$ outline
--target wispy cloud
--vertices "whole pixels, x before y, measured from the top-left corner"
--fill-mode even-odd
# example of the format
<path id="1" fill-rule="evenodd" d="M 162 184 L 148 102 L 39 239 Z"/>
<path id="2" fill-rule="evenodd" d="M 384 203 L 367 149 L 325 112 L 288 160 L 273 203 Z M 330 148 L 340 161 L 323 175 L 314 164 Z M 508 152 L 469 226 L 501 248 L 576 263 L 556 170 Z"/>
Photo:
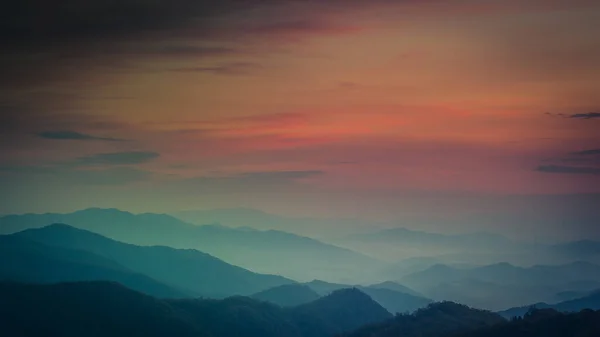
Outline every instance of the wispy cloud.
<path id="1" fill-rule="evenodd" d="M 133 151 L 131 152 L 125 152 L 103 153 L 90 156 L 80 157 L 75 161 L 76 166 L 103 165 L 127 165 L 144 164 L 157 158 L 161 155 L 156 152 Z"/>
<path id="2" fill-rule="evenodd" d="M 247 172 L 234 177 L 238 179 L 249 180 L 260 182 L 261 181 L 267 182 L 282 181 L 294 180 L 313 177 L 323 174 L 324 172 L 320 170 L 304 170 L 300 171 L 278 171 L 256 172 Z"/>
<path id="3" fill-rule="evenodd" d="M 257 24 L 253 26 L 244 27 L 245 32 L 254 34 L 277 35 L 282 35 L 291 36 L 299 34 L 345 34 L 355 32 L 359 30 L 357 27 L 335 25 L 322 20 L 314 19 L 309 20 L 305 19 L 301 19 L 297 20 L 285 20 L 274 22 Z"/>
<path id="4" fill-rule="evenodd" d="M 600 155 L 600 149 L 593 149 L 589 150 L 585 150 L 571 153 L 574 155 L 587 156 Z"/>
<path id="5" fill-rule="evenodd" d="M 320 170 L 290 170 L 286 171 L 266 171 L 244 172 L 225 175 L 202 176 L 175 180 L 170 182 L 170 186 L 174 187 L 177 191 L 204 191 L 204 193 L 230 193 L 242 191 L 273 191 L 282 188 L 296 188 L 307 185 L 299 183 L 303 180 L 313 178 L 325 174 L 325 172 Z"/>
<path id="6" fill-rule="evenodd" d="M 600 168 L 594 167 L 581 167 L 571 166 L 549 165 L 542 165 L 537 167 L 537 171 L 545 173 L 568 174 L 581 174 L 596 175 L 600 174 Z"/>
<path id="7" fill-rule="evenodd" d="M 211 73 L 221 75 L 239 75 L 246 74 L 254 70 L 263 68 L 260 64 L 245 62 L 239 62 L 235 63 L 230 63 L 211 66 L 188 67 L 174 68 L 169 70 L 175 72 L 194 73 Z"/>
<path id="8" fill-rule="evenodd" d="M 271 113 L 269 114 L 262 114 L 246 116 L 222 118 L 217 120 L 198 120 L 180 121 L 169 124 L 169 128 L 180 130 L 177 132 L 199 132 L 208 135 L 236 135 L 245 134 L 254 135 L 268 133 L 282 133 L 291 128 L 307 124 L 312 118 L 309 114 L 303 113 Z M 151 125 L 154 126 L 164 127 L 166 123 L 160 123 L 160 125 Z"/>
<path id="9" fill-rule="evenodd" d="M 167 56 L 188 56 L 192 57 L 219 56 L 234 54 L 240 52 L 236 49 L 224 47 L 217 47 L 188 44 L 169 44 L 167 45 L 147 48 L 142 50 L 134 49 L 132 50 L 147 54 L 155 54 Z"/>
<path id="10" fill-rule="evenodd" d="M 44 132 L 36 133 L 37 136 L 41 138 L 53 140 L 71 140 L 84 141 L 88 140 L 111 141 L 125 141 L 125 139 L 116 138 L 108 137 L 100 137 L 74 131 L 48 131 Z"/>
<path id="11" fill-rule="evenodd" d="M 580 119 L 589 119 L 600 118 L 600 112 L 589 112 L 587 113 L 583 113 L 573 114 L 569 116 L 569 118 Z"/>

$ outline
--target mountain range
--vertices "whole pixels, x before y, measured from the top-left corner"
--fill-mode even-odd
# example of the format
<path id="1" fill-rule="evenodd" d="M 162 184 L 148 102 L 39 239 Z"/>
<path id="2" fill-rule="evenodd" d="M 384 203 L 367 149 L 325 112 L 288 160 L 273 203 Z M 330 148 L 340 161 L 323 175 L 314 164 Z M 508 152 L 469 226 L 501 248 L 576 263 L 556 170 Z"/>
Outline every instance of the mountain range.
<path id="1" fill-rule="evenodd" d="M 282 307 L 291 307 L 296 306 L 314 301 L 322 297 L 309 287 L 302 284 L 288 284 L 271 288 L 257 293 L 251 296 L 252 298 L 276 304 Z"/>
<path id="2" fill-rule="evenodd" d="M 382 246 L 416 247 L 421 250 L 422 257 L 405 258 L 395 263 L 384 262 L 333 244 L 276 230 L 259 230 L 246 227 L 233 228 L 216 224 L 197 226 L 165 214 L 134 214 L 114 209 L 101 209 L 94 208 L 66 214 L 32 214 L 4 216 L 0 218 L 0 233 L 13 233 L 24 230 L 39 228 L 58 221 L 77 228 L 97 233 L 108 239 L 138 246 L 136 253 L 143 247 L 153 247 L 143 254 L 161 256 L 161 263 L 138 262 L 141 256 L 119 249 L 116 255 L 103 245 L 99 248 L 92 245 L 49 241 L 45 234 L 34 239 L 38 244 L 58 246 L 63 249 L 80 250 L 116 262 L 125 274 L 107 279 L 124 283 L 124 275 L 143 276 L 148 286 L 129 282 L 128 286 L 160 297 L 167 293 L 175 297 L 188 296 L 201 296 L 220 298 L 235 294 L 251 295 L 285 284 L 308 282 L 308 286 L 321 296 L 327 295 L 312 280 L 322 280 L 335 290 L 350 287 L 361 289 L 391 312 L 410 312 L 422 307 L 432 300 L 449 300 L 491 310 L 499 310 L 541 302 L 553 303 L 577 297 L 578 293 L 600 288 L 600 267 L 590 262 L 578 261 L 554 265 L 536 265 L 532 267 L 520 267 L 505 262 L 483 265 L 468 263 L 446 263 L 451 255 L 425 256 L 433 245 L 459 247 L 462 243 L 467 251 L 472 247 L 467 241 L 488 242 L 491 247 L 515 245 L 510 240 L 492 234 L 450 235 L 412 231 L 401 228 L 354 235 L 356 239 L 374 243 L 386 241 Z M 245 276 L 232 281 L 228 278 L 218 286 L 202 271 L 203 265 L 211 265 L 207 270 L 222 270 L 207 261 L 220 260 L 216 265 L 240 266 L 237 272 L 223 272 L 223 275 L 252 274 L 267 277 L 272 281 L 248 281 Z M 593 241 L 546 246 L 528 252 L 551 251 L 566 257 L 565 247 L 570 247 L 568 251 L 583 251 L 577 254 L 589 256 L 595 251 Z M 101 279 L 71 275 L 56 280 L 69 281 Z M 486 261 L 495 256 L 493 252 L 481 253 L 455 253 L 482 256 Z M 173 265 L 186 266 L 172 272 Z M 392 279 L 397 286 L 385 283 Z M 184 262 L 174 264 L 169 259 Z M 364 286 L 375 283 L 380 286 Z"/>
<path id="3" fill-rule="evenodd" d="M 198 225 L 211 224 L 221 224 L 230 227 L 240 228 L 245 227 L 263 230 L 275 230 L 284 231 L 298 235 L 322 239 L 360 232 L 367 232 L 376 228 L 384 228 L 390 224 L 375 222 L 370 222 L 368 227 L 365 229 L 365 221 L 353 218 L 329 219 L 325 219 L 306 217 L 296 217 L 279 215 L 266 212 L 256 209 L 239 207 L 241 208 L 229 208 L 202 210 L 192 210 L 169 213 L 180 220 Z"/>
<path id="4" fill-rule="evenodd" d="M 54 224 L 46 227 L 27 230 L 10 235 L 0 236 L 0 242 L 4 243 L 0 252 L 11 262 L 0 267 L 0 279 L 15 281 L 39 283 L 104 280 L 119 282 L 139 291 L 158 297 L 173 297 L 177 298 L 196 297 L 222 298 L 234 295 L 252 295 L 253 298 L 273 303 L 283 307 L 289 307 L 311 302 L 343 289 L 359 289 L 390 312 L 411 312 L 432 302 L 407 288 L 392 281 L 365 287 L 314 281 L 302 285 L 279 276 L 257 274 L 229 264 L 207 254 L 194 250 L 182 250 L 161 246 L 138 246 L 119 242 L 88 231 L 61 224 Z"/>
<path id="5" fill-rule="evenodd" d="M 367 295 L 388 311 L 392 313 L 401 313 L 412 312 L 420 308 L 425 307 L 433 301 L 417 294 L 408 288 L 393 282 L 387 282 L 369 286 L 351 285 L 330 283 L 318 280 L 315 280 L 310 282 L 302 284 L 292 284 L 275 287 L 258 293 L 251 296 L 253 298 L 273 303 L 283 307 L 289 307 L 311 302 L 322 297 L 327 296 L 336 291 L 347 289 L 357 289 Z"/>
<path id="6" fill-rule="evenodd" d="M 500 315 L 490 312 L 482 310 L 475 310 L 463 305 L 450 302 L 442 302 L 440 303 L 434 303 L 411 314 L 403 314 L 397 315 L 393 318 L 382 322 L 362 327 L 350 333 L 342 335 L 345 337 L 427 337 L 450 336 L 463 332 L 492 326 L 504 323 L 505 321 Z"/>
<path id="7" fill-rule="evenodd" d="M 372 257 L 394 263 L 400 258 L 437 258 L 437 263 L 454 264 L 486 264 L 507 261 L 513 263 L 525 263 L 529 264 L 544 263 L 565 263 L 576 260 L 587 260 L 600 263 L 600 242 L 587 240 L 556 244 L 514 241 L 501 235 L 486 232 L 457 234 L 449 234 L 433 233 L 398 227 L 398 224 L 386 222 L 371 222 L 366 226 L 365 222 L 357 219 L 320 219 L 305 217 L 293 217 L 277 215 L 250 208 L 231 208 L 195 211 L 186 211 L 171 213 L 175 217 L 194 224 L 220 223 L 229 227 L 250 228 L 265 230 L 278 230 L 316 238 L 322 241 L 353 250 Z"/>
<path id="8" fill-rule="evenodd" d="M 538 265 L 526 268 L 504 263 L 468 268 L 460 268 L 439 264 L 433 266 L 425 270 L 408 275 L 400 279 L 400 282 L 418 291 L 435 300 L 451 300 L 482 308 L 493 310 L 500 310 L 510 307 L 534 303 L 541 298 L 552 300 L 557 293 L 567 290 L 574 291 L 590 290 L 600 287 L 600 266 L 586 262 L 575 262 L 562 265 Z"/>
<path id="9" fill-rule="evenodd" d="M 522 317 L 533 308 L 542 309 L 553 309 L 562 312 L 578 312 L 585 309 L 600 310 L 600 289 L 592 292 L 587 295 L 580 298 L 574 299 L 553 304 L 548 304 L 543 302 L 530 305 L 512 308 L 499 312 L 500 315 L 507 318 L 518 317 Z"/>
<path id="10" fill-rule="evenodd" d="M 37 337 L 46 336 L 173 336 L 196 337 L 204 336 L 271 337 L 326 337 L 345 332 L 361 325 L 375 323 L 390 318 L 391 314 L 358 290 L 348 289 L 335 292 L 328 296 L 304 305 L 287 309 L 246 297 L 232 297 L 221 300 L 199 299 L 161 300 L 134 291 L 115 283 L 103 282 L 85 282 L 48 285 L 31 285 L 8 283 L 0 283 L 0 296 L 4 304 L 0 307 L 0 325 L 7 336 Z"/>
<path id="11" fill-rule="evenodd" d="M 416 246 L 424 248 L 430 246 L 441 247 L 455 250 L 462 250 L 467 246 L 472 249 L 477 248 L 484 250 L 488 250 L 498 248 L 503 248 L 510 245 L 514 245 L 514 242 L 500 235 L 488 233 L 453 234 L 443 234 L 412 230 L 405 228 L 391 228 L 367 233 L 350 235 L 346 238 L 350 241 L 367 242 L 378 244 L 386 243 L 396 245 L 405 245 Z"/>
<path id="12" fill-rule="evenodd" d="M 158 297 L 178 298 L 191 296 L 188 292 L 169 286 L 142 274 L 133 272 L 114 261 L 86 251 L 53 247 L 17 237 L 12 236 L 0 236 L 0 255 L 2 259 L 0 266 L 0 280 L 30 283 L 52 283 L 82 281 L 107 280 L 118 282 L 130 288 Z"/>
<path id="13" fill-rule="evenodd" d="M 413 284 L 417 286 L 425 287 L 438 284 L 442 281 L 447 282 L 470 278 L 484 281 L 495 282 L 503 284 L 543 285 L 564 284 L 584 280 L 600 280 L 600 266 L 586 262 L 580 261 L 572 263 L 559 265 L 537 265 L 529 267 L 521 267 L 512 265 L 508 263 L 500 263 L 477 267 L 469 268 L 460 268 L 439 264 L 433 266 L 423 271 L 411 274 L 401 279 L 408 285 Z"/>
<path id="14" fill-rule="evenodd" d="M 320 295 L 324 296 L 340 289 L 355 288 L 370 296 L 375 301 L 392 313 L 399 313 L 412 312 L 418 309 L 426 306 L 432 302 L 431 300 L 422 296 L 410 289 L 404 286 L 394 282 L 385 282 L 368 286 L 350 285 L 330 283 L 318 280 L 314 280 L 304 284 Z"/>
<path id="15" fill-rule="evenodd" d="M 523 317 L 511 319 L 511 321 L 495 325 L 472 330 L 464 332 L 454 335 L 454 337 L 506 337 L 504 336 L 519 337 L 594 337 L 600 335 L 600 311 L 595 311 L 588 309 L 583 310 L 579 312 L 566 313 L 562 313 L 552 309 L 535 309 L 527 312 Z"/>
<path id="16" fill-rule="evenodd" d="M 279 285 L 293 283 L 293 281 L 279 276 L 257 274 L 236 266 L 230 265 L 219 259 L 205 253 L 194 250 L 182 250 L 161 246 L 139 246 L 123 243 L 106 238 L 98 234 L 61 224 L 55 224 L 46 227 L 26 230 L 3 238 L 7 240 L 19 240 L 32 244 L 21 245 L 18 252 L 33 262 L 25 269 L 30 270 L 37 263 L 41 264 L 49 256 L 58 256 L 55 260 L 56 264 L 64 264 L 63 259 L 77 259 L 80 265 L 94 258 L 98 260 L 125 270 L 145 275 L 161 283 L 175 288 L 190 296 L 202 296 L 219 298 L 234 295 L 247 295 Z M 104 274 L 104 279 L 114 281 L 121 280 Z M 47 272 L 54 277 L 58 277 L 51 269 Z M 99 276 L 94 278 L 88 280 L 102 280 Z M 72 279 L 57 279 L 57 281 L 69 281 Z M 143 288 L 133 287 L 143 292 Z M 43 247 L 43 252 L 37 247 Z M 38 270 L 43 277 L 43 272 Z M 34 277 L 31 281 L 37 281 Z"/>
<path id="17" fill-rule="evenodd" d="M 593 258 L 597 259 L 600 258 L 600 242 L 591 240 L 580 240 L 578 241 L 570 242 L 561 244 L 553 245 L 551 248 L 552 251 L 575 259 L 586 259 Z"/>
<path id="18" fill-rule="evenodd" d="M 4 216 L 0 218 L 0 233 L 8 234 L 32 228 L 38 228 L 54 223 L 65 223 L 75 227 L 91 231 L 115 240 L 138 245 L 159 245 L 182 249 L 197 249 L 231 263 L 259 273 L 277 274 L 301 281 L 308 281 L 316 278 L 336 282 L 350 282 L 373 275 L 369 271 L 381 267 L 382 262 L 358 253 L 313 239 L 275 230 L 262 231 L 246 228 L 237 229 L 218 225 L 195 226 L 165 214 L 134 214 L 114 209 L 99 209 L 93 208 L 66 214 L 32 214 Z"/>

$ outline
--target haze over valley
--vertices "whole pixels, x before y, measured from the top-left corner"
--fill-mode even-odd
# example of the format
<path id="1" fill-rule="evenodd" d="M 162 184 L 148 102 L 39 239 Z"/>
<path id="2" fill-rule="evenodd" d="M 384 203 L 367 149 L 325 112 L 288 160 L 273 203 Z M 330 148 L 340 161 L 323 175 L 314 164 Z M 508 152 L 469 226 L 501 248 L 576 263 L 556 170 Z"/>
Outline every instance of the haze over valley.
<path id="1" fill-rule="evenodd" d="M 266 298 L 293 296 L 298 291 L 313 299 L 344 288 L 358 288 L 392 312 L 411 312 L 434 301 L 452 301 L 483 309 L 498 311 L 542 302 L 553 303 L 574 299 L 600 289 L 600 265 L 596 264 L 600 254 L 600 242 L 582 241 L 544 244 L 514 241 L 497 234 L 483 233 L 453 235 L 415 231 L 402 228 L 378 230 L 335 238 L 311 238 L 276 230 L 261 230 L 248 227 L 228 227 L 225 219 L 210 218 L 211 224 L 193 225 L 170 215 L 149 213 L 135 214 L 115 209 L 92 208 L 71 213 L 10 215 L 0 218 L 0 230 L 9 247 L 15 247 L 15 259 L 38 246 L 46 250 L 59 249 L 57 258 L 69 251 L 83 251 L 98 259 L 107 259 L 133 275 L 158 282 L 149 286 L 159 288 L 151 295 L 172 294 L 220 298 L 238 295 L 250 296 L 265 293 Z M 398 259 L 390 261 L 389 255 L 379 253 L 384 245 L 393 248 Z M 17 248 L 21 240 L 32 246 L 21 251 Z M 351 249 L 357 242 L 364 243 L 360 252 Z M 31 274 L 24 281 L 37 281 Z M 145 283 L 138 290 L 146 292 Z M 307 286 L 294 289 L 293 284 Z M 46 254 L 37 253 L 40 260 Z M 12 279 L 9 270 L 5 278 Z M 40 271 L 40 281 L 46 277 Z M 64 281 L 81 280 L 75 277 Z M 517 262 L 507 262 L 507 257 Z M 58 282 L 62 277 L 54 276 Z"/>

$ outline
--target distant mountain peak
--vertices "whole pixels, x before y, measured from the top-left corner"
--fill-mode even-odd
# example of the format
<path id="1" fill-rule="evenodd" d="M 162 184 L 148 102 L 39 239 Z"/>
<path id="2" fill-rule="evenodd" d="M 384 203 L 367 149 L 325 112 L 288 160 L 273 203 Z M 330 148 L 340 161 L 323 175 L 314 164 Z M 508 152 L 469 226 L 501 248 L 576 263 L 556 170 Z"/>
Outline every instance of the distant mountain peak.
<path id="1" fill-rule="evenodd" d="M 311 302 L 320 298 L 320 297 L 316 292 L 306 285 L 295 283 L 278 286 L 262 291 L 251 296 L 252 298 L 273 303 L 283 307 L 291 307 L 300 305 Z"/>
<path id="2" fill-rule="evenodd" d="M 393 317 L 389 312 L 365 293 L 356 288 L 346 288 L 334 291 L 328 295 L 306 304 L 301 305 L 292 309 L 297 313 L 308 314 L 323 318 L 336 326 L 335 330 L 332 334 L 353 330 L 363 325 L 383 321 L 389 318 Z"/>
<path id="3" fill-rule="evenodd" d="M 379 283 L 370 285 L 370 287 L 397 287 L 408 288 L 403 285 L 397 282 L 393 281 L 386 281 Z"/>
<path id="4" fill-rule="evenodd" d="M 419 293 L 408 287 L 401 284 L 397 282 L 390 281 L 387 281 L 379 283 L 370 285 L 369 284 L 368 288 L 383 289 L 387 289 L 406 294 L 408 294 L 416 296 L 424 296 Z"/>
<path id="5" fill-rule="evenodd" d="M 214 222 L 216 223 L 212 223 L 199 226 L 204 229 L 224 230 L 233 230 L 235 229 L 221 224 L 222 223 Z"/>
<path id="6" fill-rule="evenodd" d="M 355 287 L 349 287 L 345 288 L 339 289 L 334 290 L 329 294 L 313 302 L 306 305 L 318 305 L 330 302 L 331 303 L 335 302 L 339 305 L 355 305 L 360 303 L 369 305 L 370 304 L 380 308 L 384 310 L 381 306 L 365 293 L 359 289 Z"/>
<path id="7" fill-rule="evenodd" d="M 72 229 L 74 230 L 78 230 L 78 229 L 67 224 L 63 223 L 54 223 L 44 227 L 42 228 L 53 229 L 68 230 Z"/>
<path id="8" fill-rule="evenodd" d="M 220 208 L 209 210 L 210 211 L 217 211 L 221 212 L 224 211 L 236 213 L 241 214 L 256 214 L 265 215 L 269 214 L 269 213 L 259 209 L 247 207 L 233 207 L 231 208 Z"/>
<path id="9" fill-rule="evenodd" d="M 330 296 L 334 297 L 339 296 L 337 297 L 346 296 L 354 296 L 364 298 L 370 298 L 370 297 L 356 287 L 348 287 L 350 288 L 346 288 L 333 291 Z"/>
<path id="10" fill-rule="evenodd" d="M 429 270 L 442 271 L 451 270 L 455 270 L 457 269 L 446 264 L 438 263 L 437 263 L 428 268 Z"/>
<path id="11" fill-rule="evenodd" d="M 105 208 L 95 207 L 92 207 L 80 210 L 73 212 L 73 213 L 77 214 L 78 213 L 88 213 L 93 212 L 100 213 L 98 212 L 126 215 L 134 215 L 133 213 L 115 208 Z"/>
<path id="12" fill-rule="evenodd" d="M 63 223 L 54 223 L 43 227 L 27 229 L 13 235 L 20 236 L 27 238 L 30 237 L 59 237 L 63 239 L 71 238 L 75 237 L 79 239 L 84 238 L 92 238 L 100 240 L 104 240 L 108 241 L 109 239 L 99 234 L 86 230 L 74 227 L 70 225 Z"/>
<path id="13" fill-rule="evenodd" d="M 70 225 L 63 223 L 53 223 L 46 226 L 38 228 L 27 229 L 15 235 L 27 235 L 27 233 L 65 233 L 63 234 L 70 233 L 76 233 L 80 235 L 85 235 L 97 237 L 104 238 L 103 236 L 90 231 L 74 227 Z"/>
<path id="14" fill-rule="evenodd" d="M 256 229 L 251 227 L 245 226 L 241 226 L 239 227 L 234 228 L 241 231 L 251 232 L 255 232 L 260 231 Z"/>
<path id="15" fill-rule="evenodd" d="M 486 266 L 478 267 L 480 269 L 523 269 L 508 262 L 498 262 Z"/>

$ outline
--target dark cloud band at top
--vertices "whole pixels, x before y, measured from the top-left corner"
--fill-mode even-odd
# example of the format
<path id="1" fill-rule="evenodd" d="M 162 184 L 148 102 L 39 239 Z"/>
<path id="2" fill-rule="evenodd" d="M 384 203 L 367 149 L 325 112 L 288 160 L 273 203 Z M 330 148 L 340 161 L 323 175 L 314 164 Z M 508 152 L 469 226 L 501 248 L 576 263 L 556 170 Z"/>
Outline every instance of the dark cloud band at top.
<path id="1" fill-rule="evenodd" d="M 0 39 L 17 43 L 29 40 L 40 41 L 49 39 L 66 38 L 81 38 L 92 37 L 96 38 L 108 35 L 118 35 L 150 29 L 156 29 L 184 24 L 187 20 L 198 17 L 206 17 L 245 6 L 249 3 L 259 3 L 263 1 L 248 1 L 224 0 L 220 1 L 200 0 L 170 0 L 144 1 L 130 0 L 112 1 L 96 0 L 76 1 L 60 0 L 56 1 L 36 0 L 20 0 L 4 4 L 0 17 Z"/>

